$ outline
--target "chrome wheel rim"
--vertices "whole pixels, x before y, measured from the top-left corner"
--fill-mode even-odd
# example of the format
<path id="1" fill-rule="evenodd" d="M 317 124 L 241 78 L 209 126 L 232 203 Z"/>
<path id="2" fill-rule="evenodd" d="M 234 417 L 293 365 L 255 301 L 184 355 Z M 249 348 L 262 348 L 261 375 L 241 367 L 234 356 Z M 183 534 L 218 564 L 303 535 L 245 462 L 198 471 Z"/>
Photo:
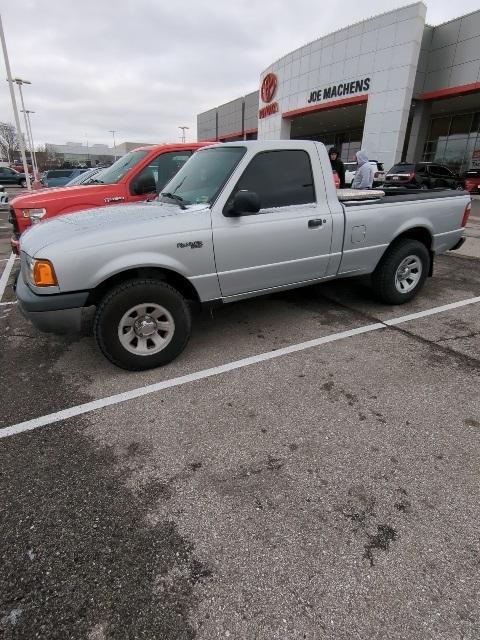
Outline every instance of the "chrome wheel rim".
<path id="1" fill-rule="evenodd" d="M 118 326 L 118 338 L 123 347 L 130 353 L 140 356 L 149 356 L 154 355 L 165 349 L 172 339 L 175 331 L 175 323 L 172 315 L 167 309 L 156 303 L 144 303 L 131 307 L 122 317 Z"/>
<path id="2" fill-rule="evenodd" d="M 422 275 L 423 268 L 421 260 L 416 255 L 410 255 L 401 262 L 396 271 L 395 278 L 395 286 L 398 291 L 403 294 L 408 293 L 416 287 Z"/>

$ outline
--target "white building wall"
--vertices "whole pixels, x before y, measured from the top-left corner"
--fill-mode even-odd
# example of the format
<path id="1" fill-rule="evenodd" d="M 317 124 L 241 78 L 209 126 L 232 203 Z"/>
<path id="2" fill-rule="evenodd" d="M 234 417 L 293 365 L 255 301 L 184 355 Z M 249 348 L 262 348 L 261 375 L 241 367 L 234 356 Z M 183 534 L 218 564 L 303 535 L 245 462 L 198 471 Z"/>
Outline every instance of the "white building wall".
<path id="1" fill-rule="evenodd" d="M 422 1 L 358 23 L 313 42 L 289 54 L 276 62 L 262 73 L 259 86 L 267 73 L 272 72 L 277 75 L 279 85 L 274 99 L 279 105 L 278 113 L 259 120 L 258 135 L 260 139 L 281 139 L 290 137 L 290 121 L 282 116 L 288 111 L 309 108 L 308 99 L 311 91 L 370 77 L 370 85 L 362 145 L 370 155 L 390 166 L 400 159 L 407 125 L 425 23 L 426 7 Z M 339 98 L 333 98 L 322 103 L 333 102 Z M 260 97 L 260 108 L 264 105 Z"/>
<path id="2" fill-rule="evenodd" d="M 425 73 L 423 85 L 419 87 L 419 92 L 430 92 L 477 83 L 480 81 L 480 10 L 438 26 L 434 28 L 427 56 Z"/>

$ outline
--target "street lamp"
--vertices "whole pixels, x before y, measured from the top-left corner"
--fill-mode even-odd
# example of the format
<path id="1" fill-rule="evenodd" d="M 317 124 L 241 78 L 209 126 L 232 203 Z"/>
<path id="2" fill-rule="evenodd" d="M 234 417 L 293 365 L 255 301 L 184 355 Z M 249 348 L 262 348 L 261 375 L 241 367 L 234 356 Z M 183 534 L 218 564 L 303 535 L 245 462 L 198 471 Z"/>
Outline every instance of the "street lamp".
<path id="1" fill-rule="evenodd" d="M 9 62 L 2 20 L 0 14 L 0 36 L 7 75 L 7 79 L 9 86 L 11 99 L 19 143 L 21 156 L 24 169 L 25 177 L 28 191 L 31 189 L 30 178 L 26 159 L 25 150 L 17 107 L 13 87 L 13 83 L 11 75 L 10 63 Z"/>
<path id="2" fill-rule="evenodd" d="M 17 77 L 12 79 L 12 82 L 16 83 L 19 91 L 21 102 L 22 107 L 22 111 L 24 114 L 25 125 L 27 133 L 27 138 L 29 142 L 31 159 L 34 170 L 36 170 L 35 165 L 33 154 L 32 145 L 30 137 L 28 124 L 26 111 L 25 108 L 22 89 L 22 85 L 25 84 L 31 85 L 31 81 L 25 80 Z"/>
<path id="3" fill-rule="evenodd" d="M 181 139 L 182 143 L 185 143 L 186 137 L 185 131 L 189 129 L 189 127 L 187 126 L 181 126 L 177 127 L 181 130 L 182 130 L 182 135 Z"/>
<path id="4" fill-rule="evenodd" d="M 31 126 L 30 115 L 31 113 L 35 113 L 35 111 L 29 110 L 25 110 L 23 114 L 26 114 L 27 120 L 27 133 L 29 138 L 29 142 L 31 150 L 31 156 L 32 154 L 34 172 L 38 172 L 38 167 L 34 145 L 33 135 Z"/>
<path id="5" fill-rule="evenodd" d="M 114 161 L 116 161 L 117 157 L 116 156 L 116 146 L 115 137 L 115 133 L 117 133 L 117 131 L 115 130 L 109 130 L 110 134 L 111 132 L 113 137 L 114 157 Z"/>

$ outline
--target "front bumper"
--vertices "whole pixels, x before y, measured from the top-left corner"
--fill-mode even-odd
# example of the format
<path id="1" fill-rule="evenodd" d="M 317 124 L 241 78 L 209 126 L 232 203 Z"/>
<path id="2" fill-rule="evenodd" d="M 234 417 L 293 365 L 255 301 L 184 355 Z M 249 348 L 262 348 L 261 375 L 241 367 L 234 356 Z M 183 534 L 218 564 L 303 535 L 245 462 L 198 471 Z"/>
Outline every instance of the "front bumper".
<path id="1" fill-rule="evenodd" d="M 10 206 L 8 221 L 13 227 L 13 233 L 10 240 L 11 248 L 16 255 L 20 255 L 20 231 L 14 208 Z"/>
<path id="2" fill-rule="evenodd" d="M 21 272 L 16 284 L 16 295 L 21 312 L 36 328 L 44 332 L 64 334 L 65 333 L 78 333 L 82 325 L 82 310 L 87 300 L 89 293 L 88 291 L 64 294 L 36 295 L 24 282 Z"/>
<path id="3" fill-rule="evenodd" d="M 19 256 L 20 254 L 20 238 L 19 234 L 13 234 L 10 239 L 10 243 L 13 253 Z"/>

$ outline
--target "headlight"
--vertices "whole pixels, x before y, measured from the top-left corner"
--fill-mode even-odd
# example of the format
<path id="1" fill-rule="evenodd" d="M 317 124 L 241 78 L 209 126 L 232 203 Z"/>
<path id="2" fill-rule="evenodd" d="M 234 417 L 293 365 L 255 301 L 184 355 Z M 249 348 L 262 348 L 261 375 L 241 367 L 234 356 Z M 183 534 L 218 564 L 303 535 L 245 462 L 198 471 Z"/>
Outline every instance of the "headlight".
<path id="1" fill-rule="evenodd" d="M 46 208 L 33 208 L 31 209 L 23 209 L 22 214 L 24 218 L 29 218 L 33 224 L 38 223 L 46 214 Z"/>
<path id="2" fill-rule="evenodd" d="M 26 256 L 27 276 L 30 283 L 38 287 L 53 286 L 57 286 L 58 282 L 53 265 L 49 260 L 43 259 L 36 259 Z"/>

